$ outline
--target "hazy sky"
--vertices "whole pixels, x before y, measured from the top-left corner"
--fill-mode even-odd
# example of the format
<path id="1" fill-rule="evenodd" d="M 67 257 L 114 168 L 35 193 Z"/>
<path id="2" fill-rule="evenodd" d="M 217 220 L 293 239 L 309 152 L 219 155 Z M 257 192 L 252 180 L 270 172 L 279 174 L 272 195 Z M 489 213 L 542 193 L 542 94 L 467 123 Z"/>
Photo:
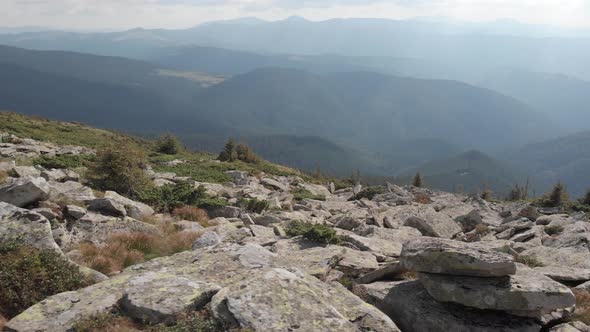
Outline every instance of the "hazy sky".
<path id="1" fill-rule="evenodd" d="M 487 21 L 505 18 L 514 19 L 524 22 L 576 27 L 590 27 L 590 0 L 381 0 L 0 0 L 0 26 L 38 26 L 77 29 L 120 29 L 136 27 L 180 28 L 193 26 L 206 21 L 252 16 L 270 20 L 282 19 L 295 14 L 313 20 L 319 20 L 342 17 L 374 17 L 400 19 L 421 16 L 442 16 L 473 21 Z"/>

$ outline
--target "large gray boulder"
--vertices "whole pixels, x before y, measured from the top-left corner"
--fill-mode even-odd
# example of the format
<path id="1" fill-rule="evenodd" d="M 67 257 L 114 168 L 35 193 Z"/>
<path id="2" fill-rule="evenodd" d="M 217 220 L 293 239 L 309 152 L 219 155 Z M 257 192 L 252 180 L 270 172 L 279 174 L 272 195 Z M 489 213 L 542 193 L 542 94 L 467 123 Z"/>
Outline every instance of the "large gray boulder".
<path id="1" fill-rule="evenodd" d="M 50 194 L 50 188 L 44 178 L 38 177 L 36 178 L 24 178 L 18 179 L 11 183 L 0 187 L 0 202 L 5 202 L 19 207 L 23 207 L 36 202 L 43 201 L 49 198 Z"/>
<path id="2" fill-rule="evenodd" d="M 429 207 L 420 210 L 419 214 L 408 218 L 405 220 L 404 225 L 418 229 L 424 236 L 438 237 L 443 238 L 451 238 L 460 233 L 462 230 L 458 223 L 445 214 L 437 212 L 433 209 Z"/>
<path id="3" fill-rule="evenodd" d="M 41 214 L 24 209 L 18 207 L 4 202 L 0 202 L 0 242 L 5 242 L 18 239 L 24 244 L 29 245 L 44 250 L 53 250 L 61 252 L 53 237 L 50 222 Z"/>
<path id="4" fill-rule="evenodd" d="M 259 331 L 287 331 L 291 330 L 304 331 L 356 331 L 363 330 L 395 332 L 399 330 L 395 324 L 376 309 L 364 303 L 337 284 L 327 285 L 296 270 L 290 270 L 278 268 L 265 268 L 252 273 L 243 280 L 221 290 L 214 296 L 211 304 L 215 317 L 229 325 Z"/>
<path id="5" fill-rule="evenodd" d="M 400 282 L 378 282 L 370 284 L 356 285 L 354 289 L 355 293 L 391 317 L 399 328 L 404 331 L 429 332 L 429 331 L 478 332 L 538 332 L 542 326 L 533 319 L 513 316 L 505 313 L 494 311 L 471 309 L 451 303 L 442 303 L 433 299 L 418 281 L 402 281 Z"/>
<path id="6" fill-rule="evenodd" d="M 151 207 L 143 203 L 135 201 L 120 195 L 118 193 L 111 191 L 106 191 L 104 198 L 125 206 L 124 207 L 127 215 L 132 218 L 137 219 L 142 219 L 153 215 L 154 211 Z"/>
<path id="7" fill-rule="evenodd" d="M 542 275 L 531 273 L 519 274 L 503 277 L 474 277 L 442 275 L 427 273 L 419 273 L 419 279 L 431 296 L 439 302 L 452 302 L 475 308 L 507 311 L 511 311 L 515 314 L 525 313 L 527 317 L 532 316 L 524 312 L 535 312 L 548 313 L 557 309 L 566 309 L 575 305 L 575 297 L 569 288 Z"/>
<path id="8" fill-rule="evenodd" d="M 124 205 L 116 201 L 109 198 L 104 197 L 102 198 L 97 198 L 93 200 L 89 203 L 88 209 L 92 211 L 97 212 L 104 215 L 116 217 L 126 217 L 127 213 Z"/>
<path id="9" fill-rule="evenodd" d="M 406 243 L 403 247 L 400 260 L 407 269 L 422 272 L 467 276 L 473 276 L 488 277 L 512 275 L 516 273 L 516 266 L 512 257 L 508 255 L 488 249 L 481 245 L 472 243 L 466 243 L 450 240 L 423 237 Z"/>
<path id="10" fill-rule="evenodd" d="M 120 303 L 123 310 L 131 317 L 154 324 L 165 323 L 167 324 L 175 322 L 177 314 L 190 310 L 199 309 L 210 302 L 211 298 L 219 291 L 220 286 L 211 283 L 195 281 L 187 278 L 164 273 L 149 272 L 145 274 L 137 276 L 129 280 L 123 297 Z"/>
<path id="11" fill-rule="evenodd" d="M 64 201 L 68 204 L 74 203 L 79 204 L 85 204 L 92 200 L 96 198 L 92 189 L 78 182 L 71 181 L 63 182 L 49 181 L 48 184 L 50 188 L 50 200 L 58 202 L 59 201 Z"/>

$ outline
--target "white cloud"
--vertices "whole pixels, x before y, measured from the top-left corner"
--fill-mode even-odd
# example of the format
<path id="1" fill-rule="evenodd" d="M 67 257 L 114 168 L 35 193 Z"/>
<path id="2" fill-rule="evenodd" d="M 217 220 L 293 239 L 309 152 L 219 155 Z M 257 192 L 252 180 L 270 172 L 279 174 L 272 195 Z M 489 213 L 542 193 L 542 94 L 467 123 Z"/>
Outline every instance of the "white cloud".
<path id="1" fill-rule="evenodd" d="M 192 26 L 206 21 L 235 18 L 243 16 L 253 16 L 273 20 L 295 15 L 300 15 L 310 19 L 319 20 L 340 17 L 376 17 L 397 19 L 419 16 L 446 16 L 465 20 L 484 21 L 506 18 L 514 19 L 525 22 L 566 26 L 590 26 L 590 0 L 413 0 L 206 0 L 0 0 L 0 24 L 4 26 L 41 26 L 82 29 L 98 29 L 102 28 L 119 29 L 141 26 L 146 27 L 179 28 Z"/>

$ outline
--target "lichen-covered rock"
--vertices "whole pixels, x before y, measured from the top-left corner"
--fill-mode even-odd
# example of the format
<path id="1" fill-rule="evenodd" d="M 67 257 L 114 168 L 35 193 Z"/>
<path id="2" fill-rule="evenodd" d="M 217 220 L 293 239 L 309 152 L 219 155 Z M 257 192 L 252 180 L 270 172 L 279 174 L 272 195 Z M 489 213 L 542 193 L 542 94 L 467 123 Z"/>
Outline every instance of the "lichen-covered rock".
<path id="1" fill-rule="evenodd" d="M 55 201 L 66 201 L 69 203 L 74 203 L 85 204 L 90 201 L 94 200 L 96 198 L 91 188 L 87 187 L 80 183 L 72 181 L 60 182 L 53 181 L 49 181 L 48 184 L 50 188 L 50 200 Z"/>
<path id="2" fill-rule="evenodd" d="M 526 273 L 503 277 L 474 277 L 442 275 L 427 273 L 420 273 L 419 279 L 431 296 L 440 302 L 452 302 L 475 308 L 517 312 L 536 311 L 548 313 L 557 309 L 566 309 L 575 305 L 575 297 L 569 288 L 544 276 L 533 273 Z"/>
<path id="3" fill-rule="evenodd" d="M 132 218 L 136 219 L 140 219 L 154 215 L 154 210 L 149 206 L 143 203 L 134 201 L 118 194 L 118 193 L 111 191 L 106 191 L 104 197 L 120 204 L 124 206 L 127 215 Z"/>
<path id="4" fill-rule="evenodd" d="M 217 244 L 221 243 L 221 238 L 216 232 L 208 231 L 203 234 L 197 239 L 195 241 L 192 246 L 192 249 L 195 250 L 208 247 L 217 245 Z"/>
<path id="5" fill-rule="evenodd" d="M 344 236 L 344 241 L 351 244 L 362 251 L 368 251 L 378 256 L 382 261 L 387 257 L 399 257 L 401 253 L 402 249 L 403 243 L 402 241 L 394 241 L 371 237 L 365 237 L 352 234 Z"/>
<path id="6" fill-rule="evenodd" d="M 401 330 L 406 331 L 429 332 L 427 331 L 480 332 L 495 332 L 499 331 L 506 332 L 537 332 L 542 328 L 535 320 L 510 315 L 495 311 L 468 309 L 459 305 L 448 303 L 440 303 L 433 299 L 418 281 L 403 281 L 399 282 L 378 282 L 366 285 L 357 285 L 354 292 L 369 302 L 373 303 L 376 307 L 390 316 Z"/>
<path id="7" fill-rule="evenodd" d="M 556 281 L 561 282 L 578 282 L 576 283 L 583 282 L 590 280 L 590 269 L 585 269 L 566 266 L 546 266 L 542 267 L 537 267 L 533 269 L 536 273 L 544 275 Z"/>
<path id="8" fill-rule="evenodd" d="M 120 303 L 122 309 L 128 316 L 154 324 L 165 323 L 167 324 L 172 323 L 176 320 L 176 316 L 191 309 L 199 309 L 210 302 L 211 298 L 219 291 L 220 286 L 211 283 L 195 281 L 184 277 L 180 277 L 162 272 L 158 273 L 154 272 L 150 272 L 131 278 L 126 284 L 125 293 Z"/>
<path id="9" fill-rule="evenodd" d="M 382 313 L 366 304 L 345 290 L 333 291 L 335 296 L 330 291 L 333 286 L 325 284 L 296 270 L 291 270 L 276 268 L 265 268 L 254 272 L 243 280 L 221 290 L 212 298 L 213 315 L 227 324 L 256 331 L 360 331 L 364 330 L 381 331 L 399 331 L 393 322 Z"/>
<path id="10" fill-rule="evenodd" d="M 20 207 L 24 207 L 30 204 L 48 199 L 50 195 L 50 189 L 45 179 L 38 177 L 36 178 L 22 178 L 18 179 L 13 182 L 6 185 L 0 186 L 0 202 L 5 202 Z"/>
<path id="11" fill-rule="evenodd" d="M 458 223 L 446 215 L 435 211 L 435 210 L 429 207 L 420 210 L 418 215 L 411 216 L 405 220 L 404 225 L 418 229 L 424 236 L 438 237 L 443 238 L 451 238 L 462 231 L 462 230 Z"/>
<path id="12" fill-rule="evenodd" d="M 8 203 L 0 202 L 0 242 L 12 240 L 18 240 L 25 244 L 44 250 L 53 250 L 61 252 L 53 238 L 51 227 L 49 222 L 43 215 L 24 209 L 22 209 Z"/>
<path id="13" fill-rule="evenodd" d="M 421 272 L 468 276 L 476 276 L 487 277 L 511 275 L 516 273 L 516 266 L 512 257 L 508 255 L 487 249 L 483 245 L 471 243 L 466 243 L 450 240 L 423 237 L 406 243 L 403 248 L 400 259 L 403 265 L 408 269 Z"/>
<path id="14" fill-rule="evenodd" d="M 97 212 L 104 215 L 118 217 L 123 217 L 128 216 L 124 205 L 109 198 L 103 197 L 104 198 L 99 198 L 92 200 L 89 204 L 88 208 L 92 211 Z"/>

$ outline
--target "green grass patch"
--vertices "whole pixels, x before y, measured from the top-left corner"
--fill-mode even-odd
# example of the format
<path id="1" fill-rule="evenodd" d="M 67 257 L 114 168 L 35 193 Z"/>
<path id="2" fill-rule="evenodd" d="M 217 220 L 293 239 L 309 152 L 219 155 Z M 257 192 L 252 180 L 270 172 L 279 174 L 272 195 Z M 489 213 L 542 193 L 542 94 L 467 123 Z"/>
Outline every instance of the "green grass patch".
<path id="1" fill-rule="evenodd" d="M 342 239 L 336 232 L 333 228 L 327 225 L 321 224 L 314 224 L 298 221 L 294 221 L 289 224 L 286 230 L 287 234 L 292 237 L 297 236 L 302 236 L 306 239 L 312 241 L 327 245 L 330 244 L 338 244 L 342 242 Z"/>
<path id="2" fill-rule="evenodd" d="M 377 195 L 379 194 L 383 194 L 385 192 L 385 188 L 382 186 L 375 186 L 373 187 L 368 187 L 363 189 L 357 194 L 351 198 L 349 199 L 352 201 L 356 200 L 360 200 L 364 198 L 371 200 Z"/>
<path id="3" fill-rule="evenodd" d="M 293 194 L 295 200 L 300 201 L 306 199 L 325 201 L 326 199 L 327 198 L 323 195 L 315 195 L 308 190 L 304 188 L 298 187 L 298 188 L 291 190 L 291 194 Z"/>
<path id="4" fill-rule="evenodd" d="M 96 161 L 96 157 L 93 155 L 62 155 L 53 157 L 47 156 L 42 156 L 33 160 L 33 165 L 39 165 L 47 169 L 72 169 L 82 167 L 87 167 L 91 165 Z"/>

